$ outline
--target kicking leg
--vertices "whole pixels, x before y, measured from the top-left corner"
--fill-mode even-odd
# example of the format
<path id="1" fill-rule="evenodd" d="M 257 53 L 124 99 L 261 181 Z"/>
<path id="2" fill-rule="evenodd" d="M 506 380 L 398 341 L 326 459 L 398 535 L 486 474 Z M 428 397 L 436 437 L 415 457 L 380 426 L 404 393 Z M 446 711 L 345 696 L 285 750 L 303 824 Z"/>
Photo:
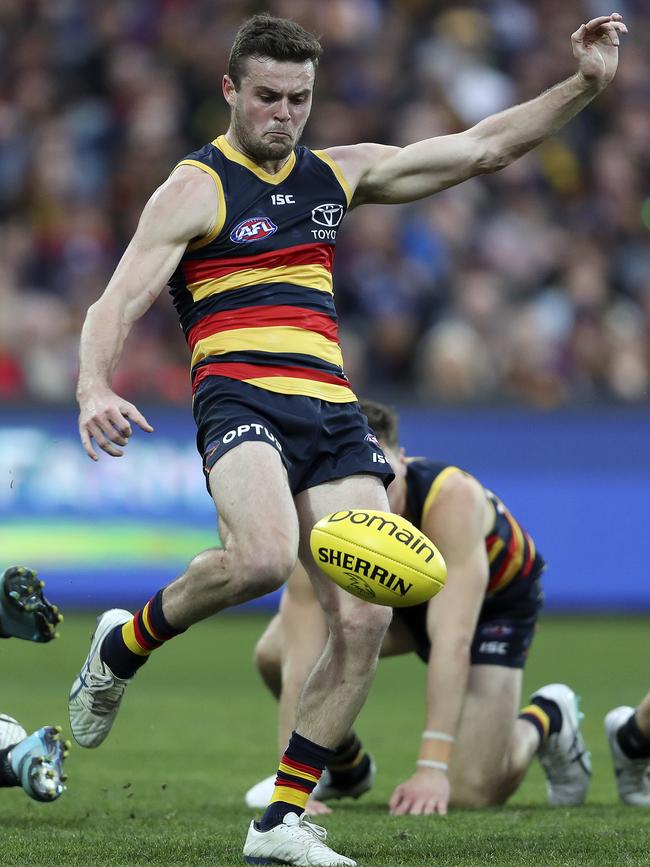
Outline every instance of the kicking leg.
<path id="1" fill-rule="evenodd" d="M 276 450 L 272 446 L 255 442 L 245 442 L 225 454 L 214 466 L 210 475 L 210 486 L 219 516 L 223 547 L 209 549 L 196 556 L 182 575 L 158 593 L 134 616 L 120 608 L 109 611 L 99 619 L 89 654 L 71 692 L 69 704 L 71 727 L 76 740 L 84 747 L 95 747 L 102 743 L 111 729 L 126 687 L 135 673 L 152 652 L 196 622 L 224 608 L 262 595 L 278 588 L 287 578 L 295 564 L 298 545 L 298 522 L 284 467 Z"/>

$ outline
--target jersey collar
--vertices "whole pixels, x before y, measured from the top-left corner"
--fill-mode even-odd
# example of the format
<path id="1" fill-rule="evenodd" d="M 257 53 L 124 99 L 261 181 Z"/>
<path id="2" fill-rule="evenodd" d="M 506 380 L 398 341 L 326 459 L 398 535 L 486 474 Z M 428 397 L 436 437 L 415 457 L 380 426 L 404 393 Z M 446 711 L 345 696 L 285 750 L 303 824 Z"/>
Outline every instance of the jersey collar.
<path id="1" fill-rule="evenodd" d="M 292 151 L 287 161 L 279 172 L 275 174 L 268 173 L 253 161 L 237 150 L 228 142 L 224 135 L 221 135 L 211 143 L 220 150 L 228 160 L 238 163 L 252 172 L 261 180 L 268 184 L 277 185 L 283 182 L 288 176 L 294 168 L 296 161 L 295 151 Z"/>

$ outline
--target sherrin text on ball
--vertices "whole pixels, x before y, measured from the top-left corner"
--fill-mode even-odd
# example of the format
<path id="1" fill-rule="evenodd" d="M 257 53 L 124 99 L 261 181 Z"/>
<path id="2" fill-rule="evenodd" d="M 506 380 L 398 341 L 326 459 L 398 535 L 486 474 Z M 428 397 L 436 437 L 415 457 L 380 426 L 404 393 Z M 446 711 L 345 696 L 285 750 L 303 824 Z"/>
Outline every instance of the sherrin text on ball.
<path id="1" fill-rule="evenodd" d="M 406 519 L 398 515 L 377 510 L 342 510 L 324 517 L 315 524 L 311 532 L 310 543 L 313 556 L 323 572 L 345 590 L 362 599 L 390 607 L 407 607 L 428 601 L 443 587 L 446 577 L 446 567 L 443 557 L 431 540 Z"/>

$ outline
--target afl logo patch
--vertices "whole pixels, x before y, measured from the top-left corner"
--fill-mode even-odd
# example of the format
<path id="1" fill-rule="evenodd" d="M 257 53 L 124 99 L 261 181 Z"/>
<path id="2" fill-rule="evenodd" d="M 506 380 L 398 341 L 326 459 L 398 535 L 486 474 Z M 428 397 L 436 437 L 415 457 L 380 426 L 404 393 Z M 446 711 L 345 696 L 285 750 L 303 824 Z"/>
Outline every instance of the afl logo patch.
<path id="1" fill-rule="evenodd" d="M 262 216 L 249 218 L 241 222 L 234 228 L 230 234 L 231 241 L 238 243 L 242 243 L 261 240 L 272 235 L 276 232 L 278 227 L 267 217 Z"/>
<path id="2" fill-rule="evenodd" d="M 343 217 L 343 206 L 335 203 L 326 203 L 319 206 L 312 210 L 312 220 L 319 225 L 329 228 L 333 228 L 339 225 Z"/>

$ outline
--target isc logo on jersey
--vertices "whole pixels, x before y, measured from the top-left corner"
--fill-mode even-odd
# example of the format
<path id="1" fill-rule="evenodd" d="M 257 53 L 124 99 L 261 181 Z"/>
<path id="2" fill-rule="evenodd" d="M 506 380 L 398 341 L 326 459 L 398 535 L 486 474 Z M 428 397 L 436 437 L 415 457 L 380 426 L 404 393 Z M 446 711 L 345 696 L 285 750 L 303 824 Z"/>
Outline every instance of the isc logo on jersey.
<path id="1" fill-rule="evenodd" d="M 243 243 L 261 240 L 272 235 L 276 232 L 278 227 L 268 217 L 260 216 L 246 219 L 238 224 L 230 233 L 230 240 L 236 243 Z"/>
<path id="2" fill-rule="evenodd" d="M 311 531 L 310 540 L 311 551 L 318 566 L 337 584 L 354 595 L 375 603 L 395 607 L 417 605 L 430 599 L 443 587 L 446 577 L 446 565 L 435 545 L 412 524 L 401 516 L 374 510 L 345 510 L 328 515 L 317 522 Z"/>

